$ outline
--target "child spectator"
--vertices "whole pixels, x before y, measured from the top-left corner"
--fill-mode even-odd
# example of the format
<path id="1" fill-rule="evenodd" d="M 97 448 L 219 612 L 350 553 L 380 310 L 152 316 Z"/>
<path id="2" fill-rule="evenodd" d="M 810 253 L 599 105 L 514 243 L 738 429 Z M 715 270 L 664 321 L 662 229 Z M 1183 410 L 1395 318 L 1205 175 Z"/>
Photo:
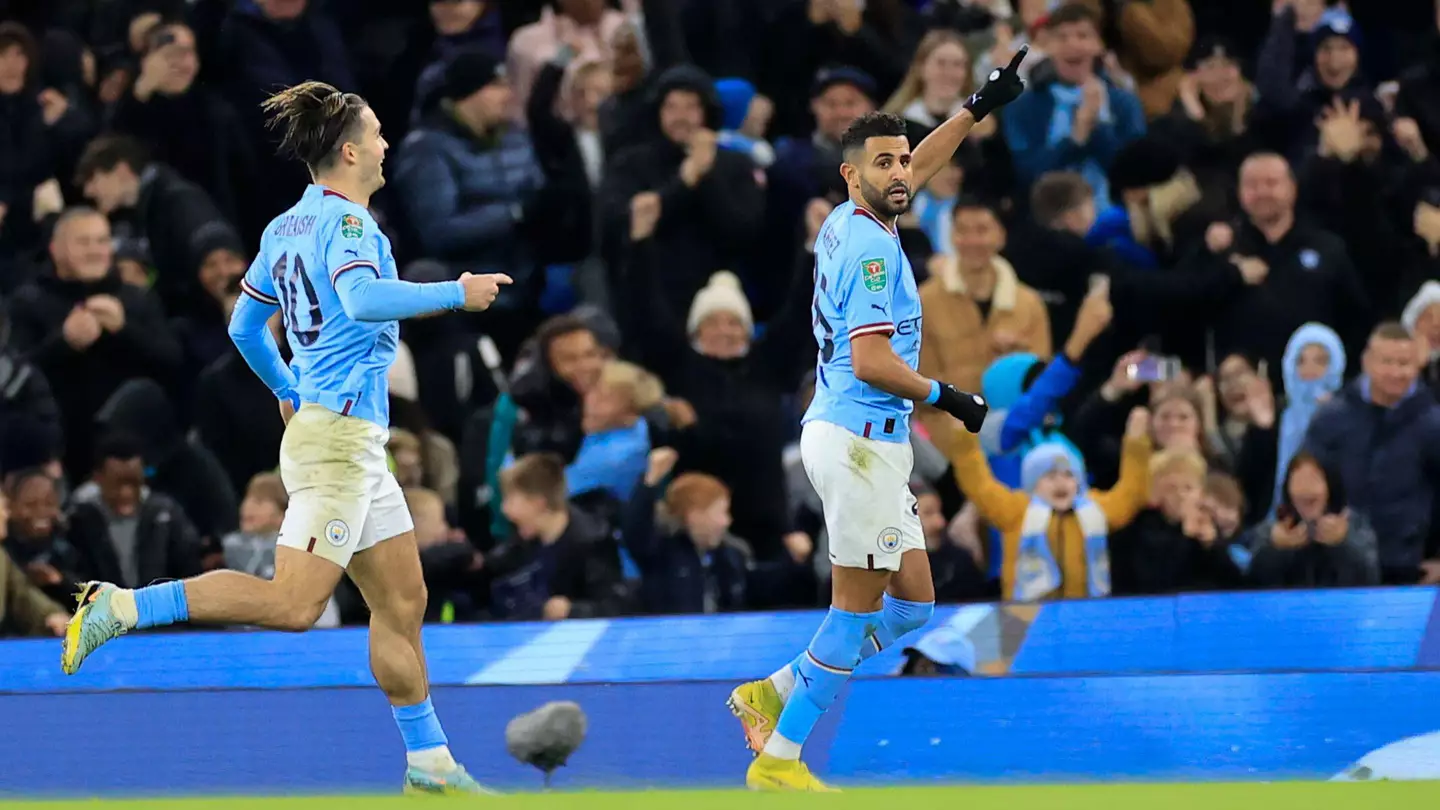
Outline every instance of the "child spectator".
<path id="1" fill-rule="evenodd" d="M 462 532 L 450 527 L 443 498 L 433 490 L 413 485 L 404 487 L 404 495 L 414 523 L 414 532 L 430 597 L 426 612 L 426 621 L 450 622 L 476 619 L 486 599 L 475 596 L 483 590 L 480 574 L 485 559 L 468 541 Z"/>
<path id="2" fill-rule="evenodd" d="M 1128 420 L 1119 481 L 1114 489 L 1103 492 L 1089 490 L 1083 460 L 1065 445 L 1044 443 L 1029 452 L 1022 465 L 1023 490 L 1014 490 L 997 482 L 990 470 L 976 437 L 962 431 L 950 432 L 950 457 L 964 495 L 976 504 L 982 517 L 1003 534 L 1002 589 L 1005 600 L 1038 601 L 1047 599 L 1108 596 L 1111 591 L 1108 534 L 1128 526 L 1145 504 L 1150 453 L 1148 412 L 1137 408 Z"/>
<path id="3" fill-rule="evenodd" d="M 278 473 L 260 473 L 250 480 L 239 508 L 239 529 L 224 536 L 221 541 L 225 568 L 267 579 L 273 578 L 275 571 L 276 545 L 288 505 L 288 493 Z M 314 628 L 332 628 L 340 626 L 341 616 L 337 600 L 332 596 L 315 624 Z"/>
<path id="4" fill-rule="evenodd" d="M 658 380 L 648 372 L 630 363 L 616 360 L 607 362 L 602 369 L 599 382 L 585 395 L 582 422 L 585 435 L 575 459 L 565 471 L 571 497 L 602 489 L 621 502 L 628 500 L 633 489 L 644 473 L 651 446 L 648 423 L 640 414 L 661 402 L 664 392 Z"/>
<path id="5" fill-rule="evenodd" d="M 491 578 L 491 613 L 498 619 L 555 620 L 613 615 L 619 611 L 622 596 L 618 550 L 594 519 L 567 504 L 567 472 L 562 460 L 551 453 L 523 456 L 500 474 L 503 514 L 514 526 L 515 535 L 484 556 L 484 569 Z"/>
<path id="6" fill-rule="evenodd" d="M 916 496 L 917 513 L 925 538 L 927 554 L 933 579 L 937 603 L 978 601 L 987 598 L 987 578 L 984 572 L 986 564 L 983 546 L 977 532 L 967 534 L 952 530 L 944 514 L 939 494 L 927 485 L 911 484 L 911 491 Z"/>
<path id="7" fill-rule="evenodd" d="M 656 614 L 731 612 L 748 607 L 748 577 L 754 559 L 748 544 L 731 534 L 730 491 L 715 477 L 701 473 L 687 473 L 664 485 L 679 456 L 671 448 L 660 448 L 650 454 L 645 475 L 628 504 L 622 531 L 623 542 L 642 573 L 641 600 L 644 612 Z M 663 521 L 657 527 L 656 502 L 663 495 Z"/>
<path id="8" fill-rule="evenodd" d="M 1239 482 L 1233 477 L 1224 473 L 1211 471 L 1206 477 L 1202 507 L 1214 522 L 1221 537 L 1236 538 L 1242 530 L 1246 504 Z"/>
<path id="9" fill-rule="evenodd" d="M 1253 556 L 1249 572 L 1253 583 L 1263 587 L 1314 587 L 1374 585 L 1380 581 L 1376 535 L 1364 513 L 1347 508 L 1343 483 L 1337 474 L 1325 468 L 1315 456 L 1301 450 L 1288 464 L 1275 517 L 1259 524 L 1250 533 L 1249 541 Z"/>
<path id="10" fill-rule="evenodd" d="M 66 537 L 60 509 L 61 501 L 56 481 L 41 468 L 32 468 L 11 474 L 6 487 L 10 509 L 6 550 L 14 563 L 24 570 L 31 583 L 42 590 L 50 598 L 62 604 L 72 600 L 76 584 L 89 578 L 88 567 Z"/>
<path id="11" fill-rule="evenodd" d="M 7 554 L 8 514 L 8 498 L 0 491 L 0 637 L 8 635 L 41 635 L 60 636 L 64 634 L 69 615 L 64 609 L 28 580 L 25 571 Z"/>
<path id="12" fill-rule="evenodd" d="M 1119 594 L 1162 593 L 1230 587 L 1240 584 L 1240 571 L 1229 550 L 1233 537 L 1221 535 L 1216 522 L 1204 508 L 1203 495 L 1207 472 L 1205 459 L 1197 450 L 1176 448 L 1161 452 L 1151 459 L 1149 508 L 1141 512 L 1129 530 L 1116 538 L 1116 589 Z"/>

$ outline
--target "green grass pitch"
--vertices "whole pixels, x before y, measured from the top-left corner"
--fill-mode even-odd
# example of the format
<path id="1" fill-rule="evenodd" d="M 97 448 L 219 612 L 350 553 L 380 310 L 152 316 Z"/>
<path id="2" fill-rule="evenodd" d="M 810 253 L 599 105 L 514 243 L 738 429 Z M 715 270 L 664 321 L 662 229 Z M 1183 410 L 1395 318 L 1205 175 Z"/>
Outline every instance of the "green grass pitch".
<path id="1" fill-rule="evenodd" d="M 907 808 L 953 808 L 963 810 L 1274 810 L 1288 806 L 1308 810 L 1399 810 L 1436 806 L 1440 799 L 1440 782 L 1383 782 L 1356 784 L 1285 782 L 1240 784 L 1169 784 L 1015 787 L 971 787 L 858 789 L 835 795 L 756 794 L 739 791 L 563 792 L 544 794 L 515 794 L 493 798 L 419 799 L 392 797 L 197 798 L 132 800 L 0 801 L 0 810 L 274 810 L 391 810 L 440 801 L 455 807 L 491 807 L 519 810 L 760 810 L 903 810 Z"/>

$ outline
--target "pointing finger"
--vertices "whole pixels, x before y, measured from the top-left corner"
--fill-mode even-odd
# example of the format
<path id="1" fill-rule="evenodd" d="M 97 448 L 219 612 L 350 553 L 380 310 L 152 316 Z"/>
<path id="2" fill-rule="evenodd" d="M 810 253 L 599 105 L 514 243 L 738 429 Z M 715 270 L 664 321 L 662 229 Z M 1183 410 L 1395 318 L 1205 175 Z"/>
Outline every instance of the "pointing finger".
<path id="1" fill-rule="evenodd" d="M 498 285 L 509 285 L 514 283 L 513 279 L 509 276 L 505 274 L 494 274 L 491 276 Z"/>
<path id="2" fill-rule="evenodd" d="M 1018 71 L 1021 64 L 1029 53 L 1029 45 L 1022 45 L 1013 57 L 1007 67 L 1007 70 L 1013 73 Z"/>

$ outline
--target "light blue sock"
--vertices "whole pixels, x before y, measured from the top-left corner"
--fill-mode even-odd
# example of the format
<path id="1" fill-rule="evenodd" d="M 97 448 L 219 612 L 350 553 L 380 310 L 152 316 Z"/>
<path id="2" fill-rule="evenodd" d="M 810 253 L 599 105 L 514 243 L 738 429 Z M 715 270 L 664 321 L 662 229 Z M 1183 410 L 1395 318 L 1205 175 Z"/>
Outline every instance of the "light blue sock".
<path id="1" fill-rule="evenodd" d="M 895 598 L 886 593 L 883 598 L 883 622 L 861 651 L 861 660 L 866 660 L 894 644 L 901 637 L 924 626 L 930 620 L 934 611 L 934 602 L 916 602 Z"/>
<path id="2" fill-rule="evenodd" d="M 177 580 L 151 585 L 133 591 L 138 619 L 136 627 L 140 629 L 169 625 L 188 621 L 188 605 L 183 581 Z"/>
<path id="3" fill-rule="evenodd" d="M 766 753 L 788 759 L 798 758 L 799 750 L 812 731 L 820 716 L 834 703 L 839 691 L 861 660 L 861 649 L 882 624 L 883 615 L 880 611 L 861 614 L 840 610 L 832 607 L 796 668 L 796 686 L 778 721 L 776 733 L 766 747 Z"/>
<path id="4" fill-rule="evenodd" d="M 448 741 L 440 724 L 430 697 L 420 703 L 408 706 L 393 706 L 392 711 L 406 748 L 407 754 L 447 746 Z"/>

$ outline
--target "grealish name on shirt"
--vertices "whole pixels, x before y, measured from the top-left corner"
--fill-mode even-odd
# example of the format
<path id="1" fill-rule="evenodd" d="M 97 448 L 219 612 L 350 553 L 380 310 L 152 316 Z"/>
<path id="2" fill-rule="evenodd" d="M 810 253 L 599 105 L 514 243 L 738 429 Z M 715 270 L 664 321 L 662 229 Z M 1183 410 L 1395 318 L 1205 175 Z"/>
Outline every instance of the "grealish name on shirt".
<path id="1" fill-rule="evenodd" d="M 296 237 L 310 234 L 318 217 L 314 215 L 286 215 L 278 220 L 271 235 L 278 237 Z"/>

